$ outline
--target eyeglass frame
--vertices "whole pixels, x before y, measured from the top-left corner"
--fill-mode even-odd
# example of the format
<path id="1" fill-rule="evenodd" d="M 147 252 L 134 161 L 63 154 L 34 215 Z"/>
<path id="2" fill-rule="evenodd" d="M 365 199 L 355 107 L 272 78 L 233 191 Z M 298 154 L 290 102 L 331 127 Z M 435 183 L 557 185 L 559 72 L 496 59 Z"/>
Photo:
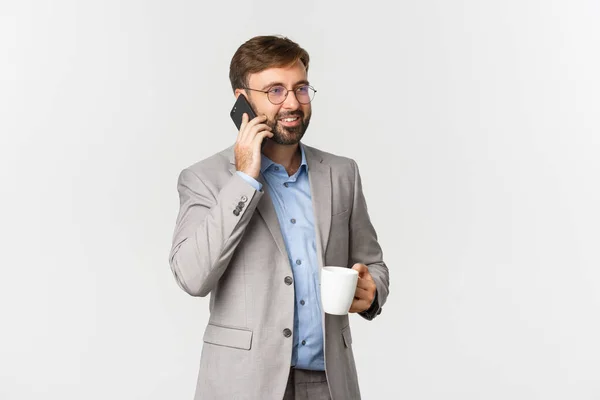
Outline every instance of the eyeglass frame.
<path id="1" fill-rule="evenodd" d="M 294 95 L 299 103 L 305 105 L 310 104 L 314 98 L 314 95 L 316 95 L 317 91 L 315 88 L 310 85 L 305 84 L 299 86 L 293 90 L 289 90 L 285 87 L 281 85 L 275 85 L 266 90 L 253 89 L 248 87 L 243 87 L 243 89 L 248 90 L 260 92 L 267 94 L 267 99 L 274 105 L 279 105 L 285 102 L 290 91 L 294 92 Z M 304 87 L 307 87 L 313 90 L 314 92 L 313 96 L 308 103 L 301 103 L 296 94 L 297 90 Z M 270 99 L 269 94 L 272 89 L 278 87 L 282 88 L 286 91 L 284 99 L 279 103 L 275 103 Z"/>

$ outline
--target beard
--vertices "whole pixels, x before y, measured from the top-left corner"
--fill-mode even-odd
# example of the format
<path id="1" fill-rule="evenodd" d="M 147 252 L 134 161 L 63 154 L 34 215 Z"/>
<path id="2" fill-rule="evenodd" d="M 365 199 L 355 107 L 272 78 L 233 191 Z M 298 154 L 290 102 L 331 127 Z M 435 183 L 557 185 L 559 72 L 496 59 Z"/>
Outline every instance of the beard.
<path id="1" fill-rule="evenodd" d="M 297 110 L 289 112 L 278 113 L 273 119 L 268 118 L 265 124 L 269 126 L 274 137 L 268 139 L 280 145 L 293 145 L 299 143 L 303 137 L 307 128 L 308 128 L 311 117 L 311 112 L 309 108 L 309 112 L 306 114 L 301 110 Z M 281 126 L 278 122 L 279 119 L 290 117 L 298 117 L 300 121 L 299 125 L 295 127 L 287 127 Z M 257 110 L 255 103 L 250 99 L 248 99 L 253 110 Z"/>
<path id="2" fill-rule="evenodd" d="M 273 137 L 269 138 L 271 140 L 280 145 L 293 145 L 299 143 L 309 125 L 311 114 L 305 115 L 302 110 L 295 111 L 277 114 L 274 119 L 268 119 L 266 124 L 272 128 Z M 279 124 L 277 120 L 284 118 L 289 118 L 291 117 L 298 117 L 300 121 L 300 125 L 293 127 L 285 127 Z"/>

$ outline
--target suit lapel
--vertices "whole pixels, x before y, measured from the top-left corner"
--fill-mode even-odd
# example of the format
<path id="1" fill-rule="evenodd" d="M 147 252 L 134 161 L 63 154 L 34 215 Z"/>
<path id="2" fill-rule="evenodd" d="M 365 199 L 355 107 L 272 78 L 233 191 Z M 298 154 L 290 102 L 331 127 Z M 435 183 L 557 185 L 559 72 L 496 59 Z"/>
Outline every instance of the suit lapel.
<path id="1" fill-rule="evenodd" d="M 319 259 L 324 267 L 325 256 L 324 257 L 328 242 L 331 224 L 332 200 L 331 174 L 329 165 L 325 164 L 322 159 L 316 151 L 310 147 L 303 145 L 305 152 L 308 166 L 309 178 L 317 239 L 317 247 Z"/>
<path id="2" fill-rule="evenodd" d="M 264 193 L 257 206 L 258 211 L 265 221 L 269 230 L 281 253 L 288 259 L 288 255 L 284 240 L 281 231 L 276 211 L 269 192 L 269 187 L 261 174 L 258 180 L 263 186 L 263 191 Z"/>
<path id="3" fill-rule="evenodd" d="M 276 212 L 269 191 L 269 187 L 262 175 L 259 175 L 258 181 L 262 184 L 262 188 L 264 193 L 257 205 L 257 209 L 259 213 L 265 221 L 268 228 L 279 250 L 286 259 L 288 258 L 287 250 L 284 241 Z M 229 170 L 232 175 L 236 172 L 234 154 L 232 150 L 230 158 L 230 166 Z"/>

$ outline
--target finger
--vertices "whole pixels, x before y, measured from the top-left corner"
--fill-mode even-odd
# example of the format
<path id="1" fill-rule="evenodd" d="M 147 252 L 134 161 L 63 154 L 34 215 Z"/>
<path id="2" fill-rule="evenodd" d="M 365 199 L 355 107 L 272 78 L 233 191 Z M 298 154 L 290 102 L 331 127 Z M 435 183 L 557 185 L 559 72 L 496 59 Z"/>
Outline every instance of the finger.
<path id="1" fill-rule="evenodd" d="M 374 288 L 375 284 L 373 280 L 370 280 L 365 278 L 361 278 L 359 277 L 357 281 L 357 287 L 364 289 L 370 289 Z"/>
<path id="2" fill-rule="evenodd" d="M 260 132 L 255 136 L 253 141 L 252 143 L 252 147 L 255 156 L 259 157 L 261 152 L 262 152 L 262 143 L 265 138 L 269 137 L 273 137 L 273 133 L 265 130 Z"/>
<path id="3" fill-rule="evenodd" d="M 250 122 L 247 128 L 247 131 L 253 134 L 253 136 L 259 132 L 266 130 L 270 131 L 273 129 L 268 124 L 264 123 L 250 125 Z"/>
<path id="4" fill-rule="evenodd" d="M 374 298 L 376 292 L 376 288 L 375 287 L 363 288 L 357 287 L 355 290 L 355 297 L 357 297 L 363 299 L 370 299 Z"/>
<path id="5" fill-rule="evenodd" d="M 353 313 L 360 312 L 367 310 L 369 307 L 369 305 L 367 301 L 358 299 L 354 299 L 351 305 L 349 312 Z"/>
<path id="6" fill-rule="evenodd" d="M 249 148 L 255 148 L 257 142 L 262 141 L 266 135 L 271 133 L 270 127 L 266 125 L 260 125 L 256 127 L 258 131 L 256 132 L 252 129 L 247 135 L 245 139 L 245 143 Z"/>
<path id="7" fill-rule="evenodd" d="M 243 113 L 242 117 L 242 121 L 240 127 L 239 134 L 238 132 L 238 137 L 240 140 L 243 136 L 243 132 L 245 131 L 246 125 L 247 127 L 249 117 L 247 113 Z"/>
<path id="8" fill-rule="evenodd" d="M 367 280 L 369 281 L 373 281 L 372 275 L 370 273 L 367 266 L 367 268 L 361 273 L 359 271 L 359 279 Z"/>
<path id="9" fill-rule="evenodd" d="M 239 141 L 243 143 L 245 143 L 247 140 L 248 133 L 250 124 L 251 121 L 249 116 L 247 113 L 243 113 L 242 118 L 242 123 L 240 126 L 239 137 Z"/>
<path id="10" fill-rule="evenodd" d="M 263 123 L 267 121 L 267 119 L 266 115 L 260 115 L 256 117 L 249 120 L 246 126 L 248 130 L 249 129 L 250 129 L 256 125 L 259 124 Z"/>
<path id="11" fill-rule="evenodd" d="M 372 304 L 375 298 L 375 291 L 371 290 L 367 290 L 359 288 L 357 288 L 355 292 L 355 299 L 362 300 L 363 300 L 370 305 Z"/>
<path id="12" fill-rule="evenodd" d="M 243 143 L 248 140 L 248 136 L 252 132 L 252 128 L 261 122 L 266 121 L 266 116 L 262 115 L 255 118 L 250 119 L 249 115 L 245 112 L 242 119 L 243 123 L 240 126 L 240 139 Z M 244 117 L 246 121 L 244 124 Z M 249 139 L 252 140 L 253 136 Z"/>
<path id="13" fill-rule="evenodd" d="M 356 288 L 355 291 L 354 298 L 357 299 L 367 299 L 369 292 L 365 289 L 360 288 Z"/>
<path id="14" fill-rule="evenodd" d="M 253 120 L 248 123 L 248 124 L 243 134 L 243 140 L 245 140 L 249 142 L 253 141 L 255 137 L 259 132 L 264 131 L 271 131 L 272 128 L 268 125 L 264 123 L 258 124 L 254 123 L 253 125 L 254 120 Z"/>
<path id="15" fill-rule="evenodd" d="M 269 130 L 263 130 L 259 132 L 258 132 L 254 138 L 253 143 L 260 142 L 267 137 L 270 138 L 274 136 L 273 132 Z"/>
<path id="16" fill-rule="evenodd" d="M 261 117 L 256 117 L 249 121 L 248 122 L 244 130 L 244 133 L 258 132 L 259 131 L 265 129 L 265 127 L 268 127 L 266 119 L 263 121 L 260 120 Z"/>
<path id="17" fill-rule="evenodd" d="M 366 272 L 368 273 L 368 268 L 366 265 L 359 263 L 357 263 L 353 265 L 352 269 L 358 271 L 360 277 L 361 276 Z"/>

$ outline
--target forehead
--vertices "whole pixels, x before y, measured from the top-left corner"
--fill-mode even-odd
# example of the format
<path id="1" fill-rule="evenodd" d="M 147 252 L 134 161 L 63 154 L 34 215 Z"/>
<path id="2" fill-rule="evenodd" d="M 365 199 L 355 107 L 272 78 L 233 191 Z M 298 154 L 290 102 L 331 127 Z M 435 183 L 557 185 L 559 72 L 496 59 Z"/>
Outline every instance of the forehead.
<path id="1" fill-rule="evenodd" d="M 250 74 L 248 81 L 250 88 L 261 88 L 276 83 L 282 84 L 290 87 L 299 82 L 307 80 L 307 73 L 305 68 L 301 61 L 298 60 L 295 64 L 285 67 L 270 68 L 254 74 Z"/>

